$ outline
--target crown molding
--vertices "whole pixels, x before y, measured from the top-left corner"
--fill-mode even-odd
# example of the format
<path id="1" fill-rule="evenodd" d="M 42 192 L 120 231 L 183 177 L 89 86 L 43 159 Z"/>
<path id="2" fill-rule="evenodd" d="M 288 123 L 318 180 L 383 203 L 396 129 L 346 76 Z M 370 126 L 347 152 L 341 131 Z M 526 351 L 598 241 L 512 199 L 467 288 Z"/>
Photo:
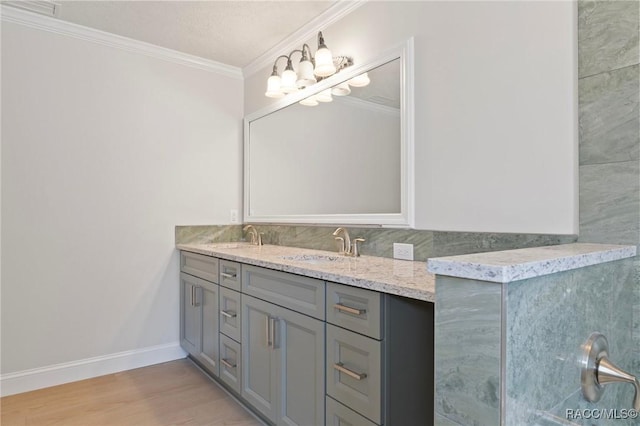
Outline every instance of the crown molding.
<path id="1" fill-rule="evenodd" d="M 325 28 L 349 14 L 367 2 L 369 0 L 341 0 L 333 5 L 282 41 L 265 52 L 250 63 L 241 69 L 245 79 L 268 66 L 271 66 L 275 57 L 281 54 L 297 48 L 308 40 L 316 36 L 318 30 Z"/>
<path id="2" fill-rule="evenodd" d="M 155 58 L 182 65 L 239 79 L 243 78 L 242 72 L 240 68 L 177 51 L 95 29 L 64 21 L 2 4 L 0 7 L 1 21 L 13 23 L 91 42 Z"/>

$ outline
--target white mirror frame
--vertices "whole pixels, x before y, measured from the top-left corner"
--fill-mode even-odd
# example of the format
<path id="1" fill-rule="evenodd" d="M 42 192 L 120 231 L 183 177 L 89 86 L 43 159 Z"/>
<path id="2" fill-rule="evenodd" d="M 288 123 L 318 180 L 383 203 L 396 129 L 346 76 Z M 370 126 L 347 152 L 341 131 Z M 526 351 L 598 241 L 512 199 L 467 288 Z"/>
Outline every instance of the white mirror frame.
<path id="1" fill-rule="evenodd" d="M 243 222 L 257 223 L 290 224 L 339 224 L 372 225 L 387 227 L 414 227 L 415 190 L 414 179 L 414 56 L 413 37 L 405 42 L 389 49 L 372 61 L 359 66 L 353 66 L 342 71 L 294 94 L 290 94 L 268 106 L 245 117 L 244 122 L 244 197 Z M 401 213 L 379 214 L 341 214 L 303 215 L 250 215 L 250 126 L 251 122 L 295 103 L 310 96 L 398 58 L 400 58 L 401 98 Z"/>

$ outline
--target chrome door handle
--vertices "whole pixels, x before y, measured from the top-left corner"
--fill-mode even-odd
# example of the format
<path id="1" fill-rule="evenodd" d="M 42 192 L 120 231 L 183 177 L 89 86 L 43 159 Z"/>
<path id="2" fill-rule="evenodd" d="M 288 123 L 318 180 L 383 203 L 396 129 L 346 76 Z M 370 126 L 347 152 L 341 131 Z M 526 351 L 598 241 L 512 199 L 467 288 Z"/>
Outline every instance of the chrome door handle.
<path id="1" fill-rule="evenodd" d="M 359 309 L 347 306 L 340 303 L 336 303 L 338 304 L 334 304 L 334 308 L 340 311 L 346 312 L 355 315 L 362 315 L 366 313 L 366 309 Z"/>
<path id="2" fill-rule="evenodd" d="M 227 318 L 235 318 L 237 315 L 237 313 L 232 311 L 229 312 L 224 310 L 222 310 L 220 311 L 221 315 L 222 315 Z"/>
<path id="3" fill-rule="evenodd" d="M 221 272 L 220 275 L 225 278 L 231 279 L 235 279 L 237 276 L 237 274 L 233 274 L 224 272 Z"/>
<path id="4" fill-rule="evenodd" d="M 583 396 L 587 401 L 594 402 L 599 401 L 605 390 L 604 386 L 613 383 L 629 383 L 634 385 L 635 391 L 633 401 L 633 409 L 640 412 L 640 381 L 634 376 L 618 367 L 609 360 L 608 342 L 605 336 L 600 333 L 594 332 L 589 337 L 587 341 L 582 347 L 583 351 L 581 377 L 581 384 Z"/>
<path id="5" fill-rule="evenodd" d="M 225 359 L 221 359 L 220 362 L 225 366 L 230 369 L 232 369 L 236 368 L 237 365 L 235 364 L 236 363 L 232 364 L 228 361 Z"/>
<path id="6" fill-rule="evenodd" d="M 358 373 L 345 367 L 343 363 L 339 362 L 335 363 L 333 367 L 337 370 L 347 375 L 352 378 L 356 379 L 357 380 L 361 380 L 367 377 L 367 373 Z"/>

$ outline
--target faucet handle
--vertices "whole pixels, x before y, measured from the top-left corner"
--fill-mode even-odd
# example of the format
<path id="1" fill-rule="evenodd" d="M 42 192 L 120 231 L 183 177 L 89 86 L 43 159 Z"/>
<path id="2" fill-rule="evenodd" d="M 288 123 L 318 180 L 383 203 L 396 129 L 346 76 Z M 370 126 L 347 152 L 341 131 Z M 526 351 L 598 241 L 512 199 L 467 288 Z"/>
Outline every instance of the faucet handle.
<path id="1" fill-rule="evenodd" d="M 352 243 L 351 253 L 353 257 L 357 257 L 360 256 L 358 243 L 360 242 L 364 242 L 367 241 L 363 238 L 359 237 L 353 240 Z"/>

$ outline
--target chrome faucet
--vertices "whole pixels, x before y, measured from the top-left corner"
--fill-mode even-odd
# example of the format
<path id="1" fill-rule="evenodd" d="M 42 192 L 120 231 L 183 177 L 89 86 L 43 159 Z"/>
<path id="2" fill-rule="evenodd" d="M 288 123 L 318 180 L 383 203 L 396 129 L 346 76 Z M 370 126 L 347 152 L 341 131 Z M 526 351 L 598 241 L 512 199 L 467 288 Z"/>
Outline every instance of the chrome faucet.
<path id="1" fill-rule="evenodd" d="M 356 238 L 352 241 L 347 230 L 343 227 L 339 227 L 332 234 L 338 244 L 338 253 L 347 256 L 356 257 L 360 256 L 358 245 L 359 242 L 363 242 L 366 240 L 363 238 Z"/>
<path id="2" fill-rule="evenodd" d="M 248 233 L 250 237 L 250 243 L 253 245 L 263 246 L 262 236 L 262 233 L 258 233 L 257 229 L 256 229 L 253 225 L 249 224 L 243 228 L 243 231 Z"/>

